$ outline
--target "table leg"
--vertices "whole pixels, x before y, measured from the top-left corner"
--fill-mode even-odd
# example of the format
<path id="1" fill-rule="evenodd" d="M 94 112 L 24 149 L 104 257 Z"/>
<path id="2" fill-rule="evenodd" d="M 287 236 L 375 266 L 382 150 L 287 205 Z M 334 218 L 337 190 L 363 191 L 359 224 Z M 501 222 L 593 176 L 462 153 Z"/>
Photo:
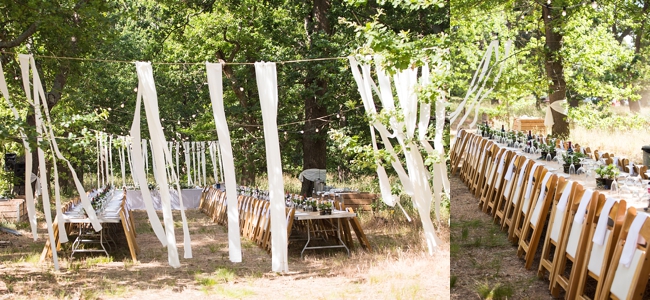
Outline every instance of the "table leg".
<path id="1" fill-rule="evenodd" d="M 342 241 L 340 232 L 341 224 L 341 218 L 337 218 L 337 226 L 336 230 L 337 234 L 337 237 L 339 241 L 347 251 L 348 257 L 350 257 L 350 251 L 346 244 Z"/>
<path id="2" fill-rule="evenodd" d="M 303 259 L 303 254 L 306 249 L 307 248 L 309 244 L 311 239 L 310 235 L 311 229 L 311 220 L 307 220 L 307 226 L 308 238 L 306 243 L 301 252 L 301 259 Z"/>

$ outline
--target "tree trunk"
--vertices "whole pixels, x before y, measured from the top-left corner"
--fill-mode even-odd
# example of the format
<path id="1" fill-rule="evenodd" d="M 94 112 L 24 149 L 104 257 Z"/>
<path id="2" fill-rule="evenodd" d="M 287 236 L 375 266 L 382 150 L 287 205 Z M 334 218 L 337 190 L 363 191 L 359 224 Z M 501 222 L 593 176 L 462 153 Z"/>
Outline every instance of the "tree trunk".
<path id="1" fill-rule="evenodd" d="M 305 123 L 303 129 L 303 169 L 326 169 L 327 145 L 327 122 L 325 118 L 327 115 L 327 109 L 323 103 L 327 93 L 328 85 L 326 79 L 322 79 L 318 74 L 319 70 L 309 69 L 308 78 L 305 83 L 305 89 L 315 91 L 313 95 L 311 93 L 305 97 L 304 101 L 305 117 Z M 324 49 L 316 49 L 318 44 L 313 41 L 318 38 L 312 36 L 322 34 L 331 35 L 331 30 L 329 21 L 327 17 L 331 4 L 329 0 L 313 0 L 311 14 L 306 18 L 307 30 L 311 51 L 317 52 L 318 50 L 322 53 L 327 51 Z M 302 184 L 302 195 L 312 196 L 313 182 L 305 180 Z"/>
<path id="2" fill-rule="evenodd" d="M 549 104 L 566 99 L 566 84 L 563 72 L 563 64 L 561 55 L 562 41 L 563 36 L 561 32 L 561 23 L 553 17 L 551 9 L 546 6 L 542 6 L 542 16 L 545 24 L 546 50 L 546 57 L 545 67 L 547 76 L 551 81 L 549 84 Z M 554 123 L 552 130 L 552 134 L 557 137 L 568 137 L 570 132 L 568 121 L 565 116 L 553 110 L 552 114 Z"/>
<path id="3" fill-rule="evenodd" d="M 636 100 L 634 101 L 628 101 L 630 110 L 633 113 L 638 113 L 641 111 L 640 100 Z"/>

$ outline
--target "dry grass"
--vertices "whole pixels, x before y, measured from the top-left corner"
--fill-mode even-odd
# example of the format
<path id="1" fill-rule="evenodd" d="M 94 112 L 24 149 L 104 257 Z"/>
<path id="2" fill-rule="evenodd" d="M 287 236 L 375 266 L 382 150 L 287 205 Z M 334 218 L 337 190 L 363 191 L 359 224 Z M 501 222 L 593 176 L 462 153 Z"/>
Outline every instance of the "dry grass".
<path id="1" fill-rule="evenodd" d="M 45 241 L 46 231 L 42 226 L 39 230 L 39 241 L 33 242 L 29 230 L 21 229 L 22 238 L 0 234 L 0 239 L 12 241 L 12 247 L 0 249 L 0 299 L 190 299 L 222 299 L 226 298 L 249 299 L 292 299 L 299 298 L 332 299 L 350 298 L 359 299 L 449 299 L 449 229 L 445 225 L 437 231 L 444 242 L 433 256 L 426 254 L 421 225 L 416 219 L 411 224 L 387 213 L 361 215 L 362 225 L 374 250 L 371 254 L 360 249 L 358 243 L 349 257 L 341 250 L 307 251 L 304 260 L 300 259 L 301 241 L 289 245 L 289 273 L 283 274 L 271 273 L 271 255 L 243 238 L 242 243 L 251 245 L 242 249 L 243 263 L 231 263 L 228 259 L 227 232 L 224 227 L 214 224 L 202 213 L 196 210 L 188 210 L 187 215 L 192 236 L 193 259 L 181 259 L 181 267 L 176 269 L 168 267 L 166 249 L 162 247 L 151 230 L 143 230 L 148 227 L 146 212 L 135 211 L 137 239 L 141 252 L 136 263 L 131 261 L 123 244 L 119 251 L 112 251 L 109 260 L 100 256 L 77 257 L 72 261 L 67 260 L 65 250 L 60 256 L 61 271 L 53 271 L 52 264 L 36 262 Z M 176 229 L 179 256 L 183 255 L 182 233 Z M 180 219 L 179 212 L 174 212 L 174 219 Z"/>
<path id="2" fill-rule="evenodd" d="M 650 144 L 650 132 L 646 129 L 612 132 L 600 129 L 588 129 L 577 127 L 571 130 L 571 140 L 578 144 L 590 147 L 592 151 L 596 149 L 620 156 L 627 157 L 631 161 L 637 163 L 642 163 L 642 152 L 641 147 Z"/>

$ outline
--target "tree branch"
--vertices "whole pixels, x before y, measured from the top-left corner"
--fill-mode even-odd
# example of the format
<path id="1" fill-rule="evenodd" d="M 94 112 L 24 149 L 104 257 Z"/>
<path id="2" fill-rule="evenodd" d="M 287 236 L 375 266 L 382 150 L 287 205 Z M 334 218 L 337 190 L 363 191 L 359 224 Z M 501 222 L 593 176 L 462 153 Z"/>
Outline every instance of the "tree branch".
<path id="1" fill-rule="evenodd" d="M 22 34 L 13 40 L 11 41 L 4 42 L 0 42 L 0 49 L 7 48 L 11 48 L 19 46 L 22 43 L 28 38 L 35 33 L 38 27 L 39 23 L 38 21 L 33 23 L 22 33 Z"/>
<path id="2" fill-rule="evenodd" d="M 223 35 L 223 40 L 231 44 L 235 45 L 235 48 L 231 53 L 227 60 L 228 61 L 232 62 L 234 59 L 235 55 L 239 52 L 241 48 L 241 44 L 239 42 L 230 40 L 227 37 L 227 31 L 228 27 L 227 26 L 224 28 Z"/>

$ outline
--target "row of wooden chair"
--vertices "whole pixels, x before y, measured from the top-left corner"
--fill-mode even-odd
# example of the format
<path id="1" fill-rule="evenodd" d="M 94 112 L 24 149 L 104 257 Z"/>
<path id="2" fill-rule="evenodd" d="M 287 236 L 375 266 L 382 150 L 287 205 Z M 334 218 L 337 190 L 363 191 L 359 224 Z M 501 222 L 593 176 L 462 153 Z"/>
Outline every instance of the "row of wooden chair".
<path id="1" fill-rule="evenodd" d="M 644 213 L 637 213 L 634 208 L 627 209 L 625 200 L 608 199 L 597 191 L 586 190 L 582 185 L 551 173 L 547 169 L 524 156 L 518 156 L 515 152 L 499 147 L 495 142 L 461 129 L 450 154 L 453 174 L 459 173 L 460 178 L 479 199 L 479 208 L 493 216 L 496 223 L 508 234 L 508 238 L 518 246 L 517 255 L 525 259 L 525 267 L 531 269 L 539 244 L 542 248 L 541 259 L 538 268 L 538 277 L 549 279 L 551 295 L 558 297 L 563 290 L 566 299 L 642 299 L 650 272 L 650 261 L 646 255 L 648 249 L 644 239 L 650 240 L 650 221 Z M 629 268 L 620 264 L 623 248 L 628 240 L 634 251 L 633 260 Z M 635 218 L 641 218 L 642 226 L 638 233 L 629 229 Z"/>
<path id="2" fill-rule="evenodd" d="M 269 252 L 271 251 L 270 201 L 266 200 L 261 200 L 250 196 L 238 195 L 238 205 L 240 232 L 241 235 L 253 241 L 259 246 Z M 213 187 L 208 187 L 203 189 L 200 204 L 200 209 L 210 217 L 212 221 L 221 225 L 227 226 L 227 208 L 226 193 Z M 291 233 L 295 211 L 293 208 L 287 208 L 286 210 L 287 220 L 286 218 L 288 235 Z"/>

